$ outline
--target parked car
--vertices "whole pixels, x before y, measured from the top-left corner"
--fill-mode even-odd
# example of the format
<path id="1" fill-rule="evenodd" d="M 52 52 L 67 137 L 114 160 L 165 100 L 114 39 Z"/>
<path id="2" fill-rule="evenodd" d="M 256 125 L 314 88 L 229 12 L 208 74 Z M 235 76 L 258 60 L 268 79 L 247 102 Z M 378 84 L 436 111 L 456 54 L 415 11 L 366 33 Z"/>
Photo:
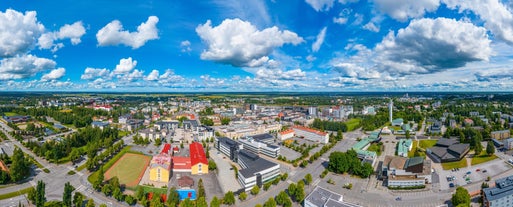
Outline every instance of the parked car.
<path id="1" fill-rule="evenodd" d="M 481 170 L 478 168 L 477 167 L 476 172 L 479 172 Z"/>
<path id="2" fill-rule="evenodd" d="M 485 169 L 481 172 L 486 173 L 488 171 Z"/>
<path id="3" fill-rule="evenodd" d="M 469 171 L 465 174 L 469 174 L 467 175 L 471 174 L 471 171 Z"/>
<path id="4" fill-rule="evenodd" d="M 449 187 L 451 188 L 455 187 L 454 183 L 449 183 Z"/>

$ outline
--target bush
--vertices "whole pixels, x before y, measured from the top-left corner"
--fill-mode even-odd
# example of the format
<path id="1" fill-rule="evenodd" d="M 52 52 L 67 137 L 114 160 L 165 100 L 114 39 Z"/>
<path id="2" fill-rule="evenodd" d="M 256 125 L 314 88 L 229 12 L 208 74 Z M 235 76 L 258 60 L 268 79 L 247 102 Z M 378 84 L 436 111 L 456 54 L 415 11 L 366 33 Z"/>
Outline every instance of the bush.
<path id="1" fill-rule="evenodd" d="M 66 174 L 70 175 L 72 175 L 76 174 L 76 172 L 72 170 L 71 170 Z"/>

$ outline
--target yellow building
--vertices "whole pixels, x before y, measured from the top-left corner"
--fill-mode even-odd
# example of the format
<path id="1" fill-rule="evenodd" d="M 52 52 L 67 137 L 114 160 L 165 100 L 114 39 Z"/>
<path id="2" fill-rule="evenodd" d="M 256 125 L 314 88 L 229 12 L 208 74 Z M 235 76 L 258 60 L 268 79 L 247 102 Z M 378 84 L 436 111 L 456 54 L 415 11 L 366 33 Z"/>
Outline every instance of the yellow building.
<path id="1" fill-rule="evenodd" d="M 150 163 L 150 181 L 163 182 L 167 183 L 168 182 L 170 178 L 171 162 L 171 156 L 167 154 L 162 153 L 153 157 Z"/>
<path id="2" fill-rule="evenodd" d="M 189 146 L 191 162 L 191 174 L 208 174 L 208 161 L 205 154 L 204 150 L 202 146 L 199 142 L 194 142 L 189 145 Z"/>

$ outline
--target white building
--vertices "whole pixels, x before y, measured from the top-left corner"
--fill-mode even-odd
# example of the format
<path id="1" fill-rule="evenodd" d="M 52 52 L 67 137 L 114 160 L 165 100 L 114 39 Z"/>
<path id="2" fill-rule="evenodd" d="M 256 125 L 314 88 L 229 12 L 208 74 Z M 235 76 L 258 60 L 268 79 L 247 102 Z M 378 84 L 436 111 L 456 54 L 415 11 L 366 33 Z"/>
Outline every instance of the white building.
<path id="1" fill-rule="evenodd" d="M 421 177 L 418 177 L 414 175 L 393 175 L 388 177 L 388 184 L 387 182 L 388 187 L 400 187 L 404 188 L 405 187 L 409 187 L 420 186 L 425 185 L 425 179 Z"/>
<path id="2" fill-rule="evenodd" d="M 292 138 L 293 136 L 294 138 L 294 130 L 290 129 L 283 131 L 278 133 L 278 140 L 282 140 L 281 141 Z"/>
<path id="3" fill-rule="evenodd" d="M 242 138 L 237 141 L 243 145 L 243 149 L 248 150 L 256 154 L 263 154 L 270 157 L 275 158 L 277 158 L 280 154 L 280 147 L 256 141 L 250 137 L 246 138 Z"/>
<path id="4" fill-rule="evenodd" d="M 495 187 L 491 188 L 484 188 L 483 191 L 483 196 L 484 206 L 491 207 L 509 207 L 513 206 L 513 176 L 510 176 L 505 178 L 497 179 L 495 183 Z"/>
<path id="5" fill-rule="evenodd" d="M 504 142 L 504 148 L 509 149 L 507 150 L 512 149 L 513 149 L 513 138 L 507 138 L 509 139 L 505 139 Z"/>
<path id="6" fill-rule="evenodd" d="M 237 159 L 238 163 L 242 169 L 238 173 L 238 180 L 241 185 L 245 191 L 249 191 L 256 185 L 262 188 L 263 184 L 272 181 L 280 175 L 280 165 L 259 157 L 259 156 L 244 149 L 239 151 Z"/>
<path id="7" fill-rule="evenodd" d="M 295 135 L 299 137 L 303 137 L 308 140 L 321 143 L 326 144 L 329 142 L 329 134 L 324 132 L 321 132 L 316 130 L 301 126 L 293 126 L 292 128 L 294 131 Z"/>

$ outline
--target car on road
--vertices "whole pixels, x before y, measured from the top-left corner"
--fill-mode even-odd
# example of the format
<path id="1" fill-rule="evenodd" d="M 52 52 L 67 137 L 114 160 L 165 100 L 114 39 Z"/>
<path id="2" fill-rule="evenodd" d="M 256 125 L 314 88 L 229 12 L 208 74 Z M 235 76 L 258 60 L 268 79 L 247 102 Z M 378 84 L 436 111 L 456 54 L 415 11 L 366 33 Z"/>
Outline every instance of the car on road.
<path id="1" fill-rule="evenodd" d="M 481 172 L 486 173 L 488 171 L 485 169 Z"/>
<path id="2" fill-rule="evenodd" d="M 481 170 L 478 168 L 477 167 L 476 172 L 479 172 Z"/>
<path id="3" fill-rule="evenodd" d="M 402 199 L 401 197 L 398 197 L 394 200 L 399 201 L 403 200 Z"/>
<path id="4" fill-rule="evenodd" d="M 454 183 L 449 183 L 449 187 L 451 188 L 455 187 Z"/>
<path id="5" fill-rule="evenodd" d="M 467 172 L 465 173 L 469 175 L 471 174 L 471 171 L 469 171 Z"/>

